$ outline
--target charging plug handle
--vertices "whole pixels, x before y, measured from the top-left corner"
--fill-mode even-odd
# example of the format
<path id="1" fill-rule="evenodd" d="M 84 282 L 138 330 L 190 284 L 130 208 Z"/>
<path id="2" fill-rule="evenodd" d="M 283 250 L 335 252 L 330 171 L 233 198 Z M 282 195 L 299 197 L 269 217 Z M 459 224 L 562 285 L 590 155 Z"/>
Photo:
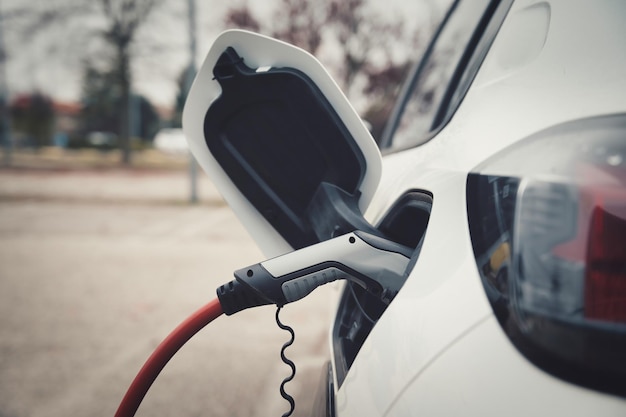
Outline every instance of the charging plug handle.
<path id="1" fill-rule="evenodd" d="M 355 231 L 245 268 L 234 271 L 235 279 L 216 290 L 225 314 L 230 315 L 245 309 L 258 306 L 274 304 L 280 307 L 284 305 L 303 298 L 321 285 L 340 279 L 347 279 L 356 283 L 388 304 L 395 296 L 405 280 L 405 273 L 412 253 L 412 249 L 380 237 L 359 231 Z"/>

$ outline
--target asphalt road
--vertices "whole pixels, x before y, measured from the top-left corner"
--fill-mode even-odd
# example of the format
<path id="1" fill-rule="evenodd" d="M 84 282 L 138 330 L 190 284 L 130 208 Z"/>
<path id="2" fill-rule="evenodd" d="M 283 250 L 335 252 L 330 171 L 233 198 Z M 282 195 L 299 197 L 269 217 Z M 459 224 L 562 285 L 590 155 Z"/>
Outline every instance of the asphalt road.
<path id="1" fill-rule="evenodd" d="M 216 287 L 232 279 L 232 271 L 264 258 L 206 178 L 201 176 L 199 205 L 191 206 L 185 202 L 188 190 L 185 172 L 79 171 L 67 172 L 0 171 L 0 417 L 112 416 L 130 381 L 157 344 L 184 318 L 214 297 Z M 217 320 L 192 339 L 170 362 L 148 394 L 137 416 L 279 416 L 289 408 L 278 392 L 279 382 L 291 372 L 280 360 L 279 350 L 290 335 L 276 327 L 273 307 L 262 307 Z M 329 299 L 335 288 L 321 288 L 302 302 L 285 307 L 281 318 L 296 329 L 296 341 L 286 354 L 296 362 L 298 374 L 286 389 L 296 397 L 296 416 L 308 416 L 323 364 L 328 359 L 327 332 L 330 316 Z"/>

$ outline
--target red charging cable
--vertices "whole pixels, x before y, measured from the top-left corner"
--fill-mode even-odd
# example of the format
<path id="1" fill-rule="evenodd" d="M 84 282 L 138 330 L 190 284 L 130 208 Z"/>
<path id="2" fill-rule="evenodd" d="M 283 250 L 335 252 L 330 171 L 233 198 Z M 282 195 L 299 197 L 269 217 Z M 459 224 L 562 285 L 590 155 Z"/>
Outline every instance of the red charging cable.
<path id="1" fill-rule="evenodd" d="M 137 375 L 128 389 L 117 410 L 114 417 L 130 417 L 134 416 L 147 392 L 161 371 L 169 361 L 184 344 L 199 331 L 214 320 L 223 314 L 222 308 L 218 298 L 217 298 L 195 312 L 183 322 L 162 341 L 145 363 Z"/>

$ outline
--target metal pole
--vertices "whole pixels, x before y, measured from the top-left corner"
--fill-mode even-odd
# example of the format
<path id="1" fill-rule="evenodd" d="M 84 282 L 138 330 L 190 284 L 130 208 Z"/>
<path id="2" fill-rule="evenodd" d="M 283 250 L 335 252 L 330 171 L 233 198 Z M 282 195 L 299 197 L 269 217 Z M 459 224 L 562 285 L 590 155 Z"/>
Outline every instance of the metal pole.
<path id="1" fill-rule="evenodd" d="M 187 96 L 189 92 L 197 70 L 195 62 L 197 49 L 196 38 L 196 19 L 195 21 L 196 9 L 195 0 L 188 0 L 188 16 L 189 38 L 189 45 L 190 59 L 185 82 L 185 96 Z M 189 165 L 190 187 L 190 203 L 198 203 L 197 182 L 198 171 L 196 161 L 191 153 L 189 153 Z"/>
<path id="2" fill-rule="evenodd" d="M 0 143 L 4 148 L 4 158 L 3 162 L 5 166 L 10 166 L 12 162 L 13 145 L 11 135 L 11 128 L 10 111 L 9 107 L 6 77 L 6 54 L 3 33 L 3 22 L 4 18 L 2 12 L 2 5 L 0 1 Z"/>

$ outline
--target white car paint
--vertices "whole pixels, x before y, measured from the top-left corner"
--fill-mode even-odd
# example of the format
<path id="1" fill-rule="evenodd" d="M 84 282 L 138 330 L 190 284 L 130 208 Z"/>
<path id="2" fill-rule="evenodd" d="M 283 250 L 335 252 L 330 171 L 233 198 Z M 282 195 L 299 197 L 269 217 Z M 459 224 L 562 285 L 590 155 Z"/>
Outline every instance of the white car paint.
<path id="1" fill-rule="evenodd" d="M 514 4 L 497 37 L 464 100 L 447 126 L 432 140 L 419 147 L 387 156 L 384 160 L 382 182 L 366 216 L 373 222 L 377 222 L 395 199 L 408 189 L 415 188 L 431 191 L 434 196 L 433 208 L 420 258 L 405 285 L 368 337 L 337 394 L 337 416 L 506 415 L 626 415 L 626 401 L 569 384 L 538 370 L 514 348 L 495 321 L 477 271 L 467 225 L 465 181 L 472 168 L 502 149 L 544 128 L 578 118 L 626 111 L 626 2 L 553 0 L 549 1 L 521 1 Z M 533 46 L 521 51 L 517 47 L 520 38 L 530 37 Z M 444 311 L 441 306 L 455 306 Z"/>

